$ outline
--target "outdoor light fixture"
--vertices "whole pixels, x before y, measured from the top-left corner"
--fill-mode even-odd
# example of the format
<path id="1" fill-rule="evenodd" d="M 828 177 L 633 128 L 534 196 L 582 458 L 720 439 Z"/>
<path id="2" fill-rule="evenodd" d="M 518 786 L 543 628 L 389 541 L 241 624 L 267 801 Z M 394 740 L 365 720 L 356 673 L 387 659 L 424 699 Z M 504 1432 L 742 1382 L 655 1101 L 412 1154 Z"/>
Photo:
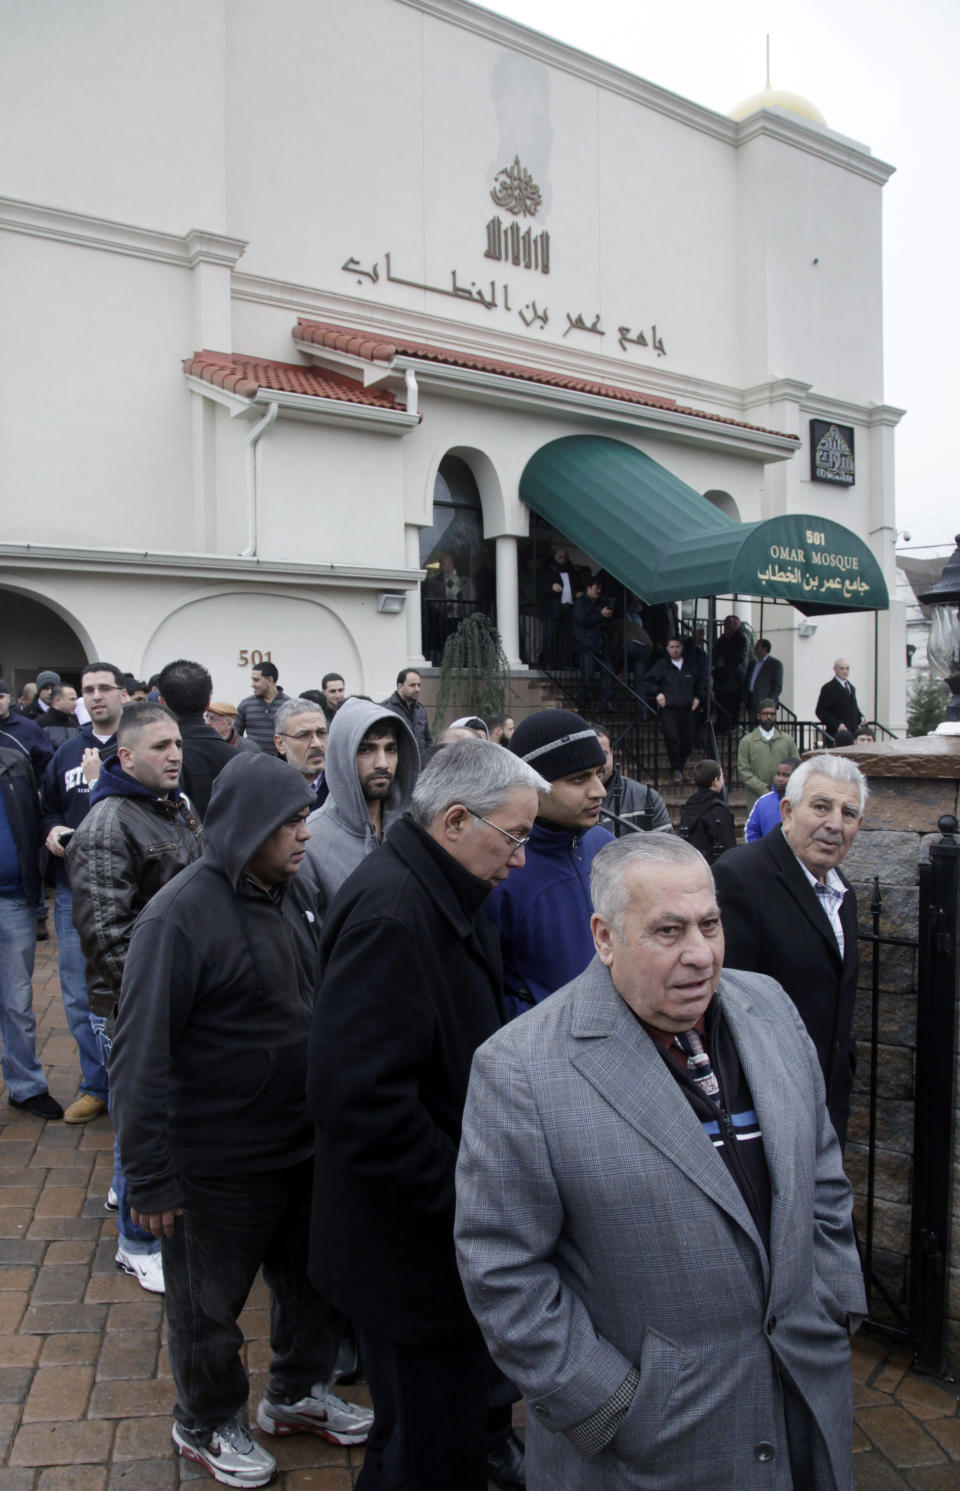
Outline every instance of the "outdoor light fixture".
<path id="1" fill-rule="evenodd" d="M 927 652 L 932 671 L 947 683 L 951 696 L 946 712 L 946 722 L 960 722 L 960 534 L 955 539 L 957 548 L 945 567 L 939 580 L 928 592 L 917 597 L 919 603 L 932 608 L 932 620 Z"/>
<path id="2" fill-rule="evenodd" d="M 818 629 L 817 624 L 809 621 L 804 621 L 797 624 L 796 631 L 798 636 L 804 638 L 809 638 L 815 635 Z"/>
<path id="3" fill-rule="evenodd" d="M 382 591 L 377 593 L 377 612 L 383 614 L 398 614 L 404 611 L 406 597 L 405 593 L 399 593 Z"/>

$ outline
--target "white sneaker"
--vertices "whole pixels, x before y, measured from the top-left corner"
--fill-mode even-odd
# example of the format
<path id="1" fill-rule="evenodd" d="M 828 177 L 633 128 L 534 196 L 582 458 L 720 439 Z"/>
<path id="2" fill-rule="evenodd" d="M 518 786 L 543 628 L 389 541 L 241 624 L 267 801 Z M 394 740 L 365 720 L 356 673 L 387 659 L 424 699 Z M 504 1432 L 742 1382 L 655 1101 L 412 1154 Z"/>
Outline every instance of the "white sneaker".
<path id="1" fill-rule="evenodd" d="M 278 1402 L 267 1395 L 261 1400 L 257 1412 L 257 1423 L 263 1432 L 280 1436 L 301 1433 L 314 1433 L 338 1445 L 351 1445 L 365 1443 L 374 1418 L 372 1410 L 343 1400 L 320 1384 L 314 1384 L 311 1395 L 291 1403 Z"/>
<path id="2" fill-rule="evenodd" d="M 165 1290 L 161 1252 L 157 1250 L 149 1253 L 132 1253 L 119 1246 L 114 1260 L 117 1268 L 133 1276 L 143 1289 L 151 1292 L 163 1294 Z"/>
<path id="3" fill-rule="evenodd" d="M 112 1184 L 108 1188 L 107 1196 L 104 1205 L 104 1209 L 109 1212 L 116 1213 L 119 1211 L 119 1203 L 117 1193 Z"/>
<path id="4" fill-rule="evenodd" d="M 192 1434 L 175 1421 L 172 1431 L 172 1438 L 175 1449 L 183 1458 L 194 1461 L 204 1467 L 217 1481 L 232 1487 L 260 1487 L 266 1485 L 277 1472 L 277 1461 L 251 1438 L 244 1424 L 237 1419 L 233 1419 L 202 1438 Z"/>

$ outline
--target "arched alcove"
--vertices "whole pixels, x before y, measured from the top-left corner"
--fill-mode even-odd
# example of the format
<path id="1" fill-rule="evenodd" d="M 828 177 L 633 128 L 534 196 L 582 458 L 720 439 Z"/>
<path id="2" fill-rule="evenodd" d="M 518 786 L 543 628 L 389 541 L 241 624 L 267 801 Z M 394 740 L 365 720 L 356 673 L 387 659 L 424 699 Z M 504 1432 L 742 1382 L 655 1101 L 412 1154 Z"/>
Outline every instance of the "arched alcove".
<path id="1" fill-rule="evenodd" d="M 464 457 L 467 452 L 448 452 L 440 462 L 434 485 L 432 526 L 420 529 L 420 563 L 427 571 L 421 594 L 422 650 L 434 665 L 439 663 L 445 641 L 463 617 L 477 610 L 495 619 L 496 557 L 494 541 L 484 538 L 485 522 L 484 504 L 474 467 Z"/>
<path id="2" fill-rule="evenodd" d="M 725 515 L 739 522 L 742 518 L 737 504 L 733 498 L 728 492 L 718 489 L 712 489 L 704 492 L 704 498 Z"/>
<path id="3" fill-rule="evenodd" d="M 34 679 L 40 669 L 48 668 L 57 671 L 63 680 L 79 688 L 81 668 L 91 655 L 90 639 L 77 621 L 58 607 L 30 592 L 6 587 L 0 589 L 0 671 L 16 698 L 25 683 Z"/>

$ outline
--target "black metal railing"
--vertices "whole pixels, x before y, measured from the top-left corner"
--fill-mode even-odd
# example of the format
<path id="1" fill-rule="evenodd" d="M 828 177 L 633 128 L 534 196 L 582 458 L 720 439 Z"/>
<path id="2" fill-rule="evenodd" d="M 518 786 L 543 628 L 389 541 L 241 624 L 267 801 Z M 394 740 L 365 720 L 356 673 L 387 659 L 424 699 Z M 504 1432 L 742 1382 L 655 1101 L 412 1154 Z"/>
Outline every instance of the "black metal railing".
<path id="1" fill-rule="evenodd" d="M 946 1364 L 947 1304 L 955 1118 L 956 1011 L 960 985 L 957 932 L 960 921 L 960 845 L 957 841 L 957 820 L 950 815 L 939 819 L 941 839 L 931 846 L 929 863 L 920 866 L 917 1032 L 911 1245 L 910 1306 L 919 1368 L 941 1374 Z"/>
<path id="2" fill-rule="evenodd" d="M 878 878 L 873 881 L 869 931 L 860 932 L 860 943 L 871 948 L 868 1110 L 864 1221 L 860 1242 L 871 1328 L 906 1342 L 914 1351 L 916 1368 L 939 1375 L 946 1367 L 948 1286 L 950 1267 L 952 1175 L 956 1117 L 955 1110 L 956 1012 L 960 986 L 957 928 L 960 921 L 960 848 L 955 817 L 939 819 L 940 841 L 931 846 L 929 862 L 920 865 L 917 937 L 883 933 L 883 896 Z M 877 1174 L 884 1103 L 890 1104 L 890 1094 L 881 1092 L 881 1054 L 885 1046 L 881 997 L 883 948 L 917 951 L 913 1085 L 914 1112 L 910 1164 L 910 1236 L 906 1289 L 897 1291 L 882 1277 L 877 1265 Z"/>

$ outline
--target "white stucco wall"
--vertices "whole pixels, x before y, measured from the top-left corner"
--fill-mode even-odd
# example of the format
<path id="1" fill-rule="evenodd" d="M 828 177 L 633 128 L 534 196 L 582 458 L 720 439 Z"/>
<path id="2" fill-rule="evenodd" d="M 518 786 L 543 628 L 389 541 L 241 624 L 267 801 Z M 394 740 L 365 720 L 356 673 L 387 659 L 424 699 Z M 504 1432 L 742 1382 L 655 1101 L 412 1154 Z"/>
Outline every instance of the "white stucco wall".
<path id="1" fill-rule="evenodd" d="M 525 461 L 547 440 L 585 431 L 631 440 L 699 491 L 728 491 L 744 521 L 796 511 L 832 516 L 871 543 L 893 587 L 893 410 L 883 425 L 880 168 L 859 145 L 794 121 L 766 116 L 739 126 L 481 11 L 451 5 L 445 18 L 400 0 L 283 0 L 171 0 L 153 9 L 116 0 L 0 0 L 0 128 L 18 147 L 8 152 L 0 211 L 7 294 L 0 309 L 4 542 L 60 547 L 59 579 L 36 569 L 37 592 L 69 597 L 78 630 L 101 646 L 120 635 L 135 672 L 155 666 L 197 633 L 229 698 L 241 648 L 278 649 L 303 687 L 320 650 L 347 653 L 367 692 L 388 691 L 409 644 L 405 619 L 375 616 L 376 590 L 412 564 L 416 526 L 431 522 L 433 476 L 446 451 L 463 452 L 481 483 L 486 537 L 526 534 L 529 516 L 516 495 Z M 339 589 L 336 571 L 275 589 L 256 584 L 257 626 L 215 566 L 248 546 L 248 433 L 261 412 L 215 406 L 188 389 L 180 361 L 203 347 L 303 363 L 290 335 L 298 314 L 651 391 L 697 409 L 806 436 L 811 415 L 856 426 L 858 483 L 851 491 L 810 483 L 808 452 L 766 464 L 735 444 L 715 450 L 644 430 L 643 415 L 594 418 L 572 403 L 553 412 L 423 387 L 420 426 L 399 436 L 280 416 L 257 448 L 258 558 L 375 571 Z M 857 683 L 873 674 L 873 617 L 823 618 L 812 641 L 796 640 L 794 612 L 765 612 L 801 714 L 808 714 L 835 655 L 849 656 Z M 484 258 L 493 175 L 518 155 L 542 193 L 542 208 L 520 225 L 550 233 L 550 274 Z M 211 556 L 208 598 L 189 601 L 171 577 L 71 567 L 69 553 L 102 548 Z M 902 616 L 881 617 L 881 717 L 894 719 L 902 687 Z M 459 287 L 496 287 L 494 307 L 451 292 L 455 272 Z M 649 343 L 618 345 L 620 326 Z M 199 248 L 191 229 L 222 237 Z M 603 335 L 568 326 L 577 314 Z M 341 267 L 353 255 L 367 275 Z"/>

